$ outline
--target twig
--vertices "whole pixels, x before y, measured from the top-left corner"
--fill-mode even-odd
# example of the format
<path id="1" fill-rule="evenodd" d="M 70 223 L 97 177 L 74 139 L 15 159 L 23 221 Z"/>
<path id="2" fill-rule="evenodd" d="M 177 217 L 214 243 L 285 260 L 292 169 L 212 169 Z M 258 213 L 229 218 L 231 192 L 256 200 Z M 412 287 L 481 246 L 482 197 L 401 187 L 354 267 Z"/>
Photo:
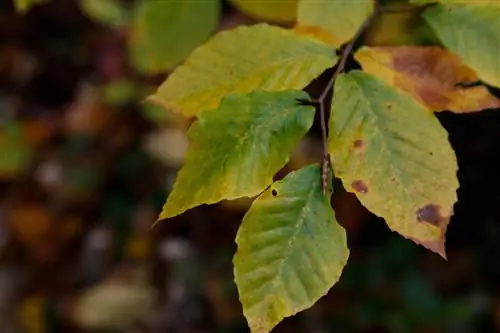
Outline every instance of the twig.
<path id="1" fill-rule="evenodd" d="M 338 65 L 337 66 L 335 71 L 317 101 L 319 105 L 323 147 L 322 174 L 322 190 L 324 195 L 326 195 L 328 186 L 328 172 L 331 167 L 328 149 L 328 138 L 326 121 L 325 100 L 332 88 L 337 78 L 345 69 L 347 59 L 353 50 L 354 46 L 357 41 L 366 31 L 380 12 L 380 6 L 379 1 L 376 1 L 373 13 L 365 20 L 363 24 L 358 30 L 355 35 L 345 47 L 343 51 Z"/>

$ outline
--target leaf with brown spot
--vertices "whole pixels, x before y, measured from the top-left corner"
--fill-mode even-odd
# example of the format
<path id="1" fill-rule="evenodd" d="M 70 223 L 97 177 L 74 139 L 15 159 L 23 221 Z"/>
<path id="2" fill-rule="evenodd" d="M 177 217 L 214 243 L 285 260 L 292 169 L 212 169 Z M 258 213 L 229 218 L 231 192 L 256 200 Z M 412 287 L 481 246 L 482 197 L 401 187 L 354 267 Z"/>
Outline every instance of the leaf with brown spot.
<path id="1" fill-rule="evenodd" d="M 364 47 L 357 52 L 355 56 L 362 66 L 364 71 L 380 78 L 390 85 L 411 95 L 418 101 L 434 111 L 448 110 L 459 113 L 478 111 L 483 109 L 500 107 L 500 100 L 490 94 L 484 86 L 465 87 L 459 83 L 470 83 L 479 81 L 477 73 L 462 63 L 458 57 L 445 49 L 438 47 L 425 47 L 401 46 L 399 47 Z"/>

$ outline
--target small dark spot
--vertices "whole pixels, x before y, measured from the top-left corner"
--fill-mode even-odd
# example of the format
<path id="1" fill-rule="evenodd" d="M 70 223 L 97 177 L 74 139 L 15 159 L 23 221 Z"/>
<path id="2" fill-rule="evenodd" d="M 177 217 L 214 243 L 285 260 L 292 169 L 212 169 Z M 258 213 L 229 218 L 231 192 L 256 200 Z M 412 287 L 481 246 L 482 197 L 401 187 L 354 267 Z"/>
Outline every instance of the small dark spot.
<path id="1" fill-rule="evenodd" d="M 394 182 L 396 181 L 396 180 L 393 176 L 390 180 Z"/>
<path id="2" fill-rule="evenodd" d="M 429 152 L 429 155 L 432 156 L 433 156 L 433 152 Z"/>
<path id="3" fill-rule="evenodd" d="M 387 109 L 390 110 L 392 109 L 393 105 L 390 103 L 387 104 Z"/>
<path id="4" fill-rule="evenodd" d="M 271 193 L 272 195 L 272 196 L 276 197 L 278 194 L 276 190 L 274 188 Z"/>
<path id="5" fill-rule="evenodd" d="M 439 226 L 441 221 L 445 218 L 440 214 L 440 206 L 432 204 L 429 204 L 417 210 L 416 215 L 417 213 L 417 220 L 420 222 L 426 222 L 433 225 L 438 226 Z"/>
<path id="6" fill-rule="evenodd" d="M 364 141 L 359 139 L 354 141 L 354 146 L 356 149 L 360 149 L 364 147 Z"/>
<path id="7" fill-rule="evenodd" d="M 357 192 L 360 193 L 365 194 L 368 192 L 368 188 L 366 184 L 361 180 L 356 180 L 351 183 L 351 187 Z"/>

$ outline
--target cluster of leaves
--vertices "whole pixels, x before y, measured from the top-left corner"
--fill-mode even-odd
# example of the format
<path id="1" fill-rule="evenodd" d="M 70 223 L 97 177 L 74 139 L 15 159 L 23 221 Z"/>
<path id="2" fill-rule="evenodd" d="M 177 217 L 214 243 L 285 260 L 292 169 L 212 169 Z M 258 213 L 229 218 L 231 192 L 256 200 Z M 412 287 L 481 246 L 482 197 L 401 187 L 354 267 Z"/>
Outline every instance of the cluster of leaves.
<path id="1" fill-rule="evenodd" d="M 327 147 L 329 162 L 347 190 L 354 193 L 365 207 L 384 219 L 392 230 L 445 257 L 445 233 L 456 200 L 457 180 L 457 161 L 446 132 L 432 113 L 438 111 L 470 112 L 500 105 L 484 85 L 466 86 L 479 81 L 492 86 L 500 87 L 500 61 L 496 53 L 500 45 L 500 7 L 497 1 L 413 0 L 422 10 L 422 15 L 443 46 L 421 47 L 362 47 L 353 55 L 363 69 L 340 73 L 354 43 L 371 18 L 382 9 L 373 0 L 321 2 L 302 0 L 298 2 L 298 24 L 291 30 L 265 24 L 241 27 L 218 34 L 193 52 L 184 64 L 176 69 L 150 99 L 170 110 L 198 118 L 188 132 L 190 144 L 185 161 L 159 219 L 173 217 L 199 205 L 216 203 L 223 200 L 258 196 L 244 218 L 236 239 L 238 249 L 234 259 L 235 278 L 244 312 L 252 332 L 268 332 L 283 319 L 311 306 L 338 280 L 349 256 L 344 229 L 337 222 L 329 201 L 333 190 L 321 180 L 332 176 L 329 170 L 315 164 L 290 173 L 282 180 L 273 182 L 273 177 L 286 163 L 299 142 L 311 128 L 315 113 L 314 100 L 301 89 L 327 69 L 337 64 L 337 71 L 324 91 L 332 90 Z M 339 58 L 335 51 L 344 45 L 344 53 Z"/>

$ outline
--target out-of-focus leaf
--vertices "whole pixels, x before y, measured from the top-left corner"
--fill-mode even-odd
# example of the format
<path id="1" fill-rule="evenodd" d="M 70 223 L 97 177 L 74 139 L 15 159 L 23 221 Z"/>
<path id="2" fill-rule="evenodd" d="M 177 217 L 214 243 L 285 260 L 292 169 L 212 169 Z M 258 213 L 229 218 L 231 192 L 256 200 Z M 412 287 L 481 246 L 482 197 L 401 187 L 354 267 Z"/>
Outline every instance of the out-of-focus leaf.
<path id="1" fill-rule="evenodd" d="M 110 280 L 89 289 L 78 299 L 75 306 L 74 317 L 76 322 L 83 328 L 93 330 L 122 330 L 128 327 L 143 314 L 147 311 L 149 306 L 153 303 L 154 297 L 154 293 L 151 287 L 141 282 L 130 281 Z"/>
<path id="2" fill-rule="evenodd" d="M 29 333 L 47 333 L 45 329 L 44 311 L 45 303 L 45 298 L 37 296 L 33 296 L 25 299 L 18 305 L 17 312 L 18 321 L 23 329 L 24 332 Z"/>
<path id="3" fill-rule="evenodd" d="M 350 40 L 355 35 L 366 19 L 370 16 L 374 9 L 375 0 L 339 0 L 329 1 L 307 0 L 300 0 L 298 7 L 298 22 L 299 26 L 307 26 L 318 27 L 331 34 L 331 44 L 337 47 Z"/>
<path id="4" fill-rule="evenodd" d="M 448 140 L 448 135 L 434 115 L 408 95 L 399 93 L 381 80 L 359 71 L 353 71 L 339 77 L 335 85 L 329 128 L 329 150 L 335 173 L 343 182 L 348 191 L 355 193 L 364 206 L 377 215 L 383 217 L 391 229 L 412 240 L 445 257 L 444 245 L 446 228 L 453 211 L 458 183 L 456 173 L 458 168 L 456 158 Z"/>
<path id="5" fill-rule="evenodd" d="M 123 7 L 119 0 L 80 0 L 82 9 L 85 14 L 92 19 L 107 25 L 114 26 L 121 26 L 127 23 L 129 15 L 125 7 Z"/>
<path id="6" fill-rule="evenodd" d="M 118 80 L 106 84 L 103 88 L 103 97 L 105 102 L 112 105 L 121 105 L 126 104 L 137 99 L 138 90 L 136 85 L 132 81 L 126 80 Z"/>
<path id="7" fill-rule="evenodd" d="M 450 50 L 459 56 L 465 64 L 475 70 L 480 78 L 485 82 L 494 86 L 500 87 L 500 59 L 499 55 L 500 45 L 500 5 L 488 4 L 479 5 L 483 0 L 466 3 L 459 3 L 439 4 L 430 7 L 423 14 L 424 18 L 432 28 L 443 44 Z"/>
<path id="8" fill-rule="evenodd" d="M 393 87 L 409 94 L 428 108 L 434 111 L 450 110 L 458 113 L 463 112 L 479 111 L 483 109 L 500 107 L 500 100 L 490 94 L 484 86 L 464 87 L 458 84 L 463 83 L 471 83 L 479 80 L 475 72 L 463 64 L 458 57 L 445 49 L 438 47 L 404 47 L 365 47 L 359 50 L 355 56 L 360 63 L 364 71 L 380 78 Z"/>
<path id="9" fill-rule="evenodd" d="M 28 11 L 34 6 L 45 3 L 49 0 L 13 0 L 14 2 L 15 8 L 19 14 L 24 14 Z"/>
<path id="10" fill-rule="evenodd" d="M 236 238 L 238 249 L 234 259 L 234 274 L 245 316 L 253 333 L 268 333 L 283 319 L 310 307 L 338 281 L 349 255 L 345 231 L 337 222 L 330 204 L 330 194 L 326 197 L 322 194 L 321 169 L 318 165 L 311 165 L 287 175 L 282 181 L 276 182 L 255 201 L 244 218 Z"/>
<path id="11" fill-rule="evenodd" d="M 292 22 L 296 20 L 298 0 L 229 0 L 231 4 L 232 4 L 242 12 L 247 15 L 262 20 L 280 22 Z"/>
<path id="12" fill-rule="evenodd" d="M 130 46 L 130 52 L 133 62 L 137 69 L 146 73 L 155 73 L 171 69 L 185 59 L 193 49 L 205 41 L 215 30 L 219 21 L 220 9 L 220 4 L 218 0 L 189 1 L 185 0 L 152 0 L 146 1 L 140 0 L 134 11 L 133 27 Z"/>
<path id="13" fill-rule="evenodd" d="M 233 30 L 221 32 L 204 45 L 195 50 L 183 66 L 179 67 L 167 80 L 150 99 L 168 109 L 178 111 L 187 116 L 199 115 L 202 111 L 216 108 L 224 96 L 231 92 L 247 93 L 255 89 L 261 89 L 267 91 L 281 91 L 289 89 L 302 89 L 325 70 L 335 63 L 336 57 L 333 48 L 321 42 L 306 36 L 300 36 L 289 30 L 265 24 L 260 24 L 249 27 L 239 27 Z"/>
<path id="14" fill-rule="evenodd" d="M 299 99 L 308 99 L 307 93 L 299 91 L 271 92 L 255 91 L 247 95 L 235 94 L 228 95 L 222 102 L 219 108 L 202 114 L 187 133 L 190 144 L 183 167 L 178 174 L 174 186 L 160 215 L 160 219 L 172 217 L 198 205 L 215 203 L 225 199 L 236 199 L 242 197 L 251 197 L 256 195 L 272 183 L 273 177 L 286 163 L 298 143 L 311 127 L 314 119 L 314 107 L 299 104 Z"/>
<path id="15" fill-rule="evenodd" d="M 419 4 L 432 4 L 436 3 L 451 4 L 471 4 L 477 6 L 485 6 L 483 5 L 489 6 L 493 5 L 500 6 L 500 2 L 497 0 L 410 0 L 410 3 Z"/>
<path id="16" fill-rule="evenodd" d="M 27 141 L 24 129 L 20 123 L 11 122 L 4 124 L 0 124 L 0 179 L 7 179 L 15 177 L 27 167 L 31 159 L 32 153 L 32 148 Z"/>
<path id="17" fill-rule="evenodd" d="M 145 150 L 164 163 L 168 165 L 177 167 L 182 165 L 189 143 L 187 139 L 186 134 L 183 130 L 175 128 L 169 128 L 152 133 L 147 137 L 145 144 Z"/>

